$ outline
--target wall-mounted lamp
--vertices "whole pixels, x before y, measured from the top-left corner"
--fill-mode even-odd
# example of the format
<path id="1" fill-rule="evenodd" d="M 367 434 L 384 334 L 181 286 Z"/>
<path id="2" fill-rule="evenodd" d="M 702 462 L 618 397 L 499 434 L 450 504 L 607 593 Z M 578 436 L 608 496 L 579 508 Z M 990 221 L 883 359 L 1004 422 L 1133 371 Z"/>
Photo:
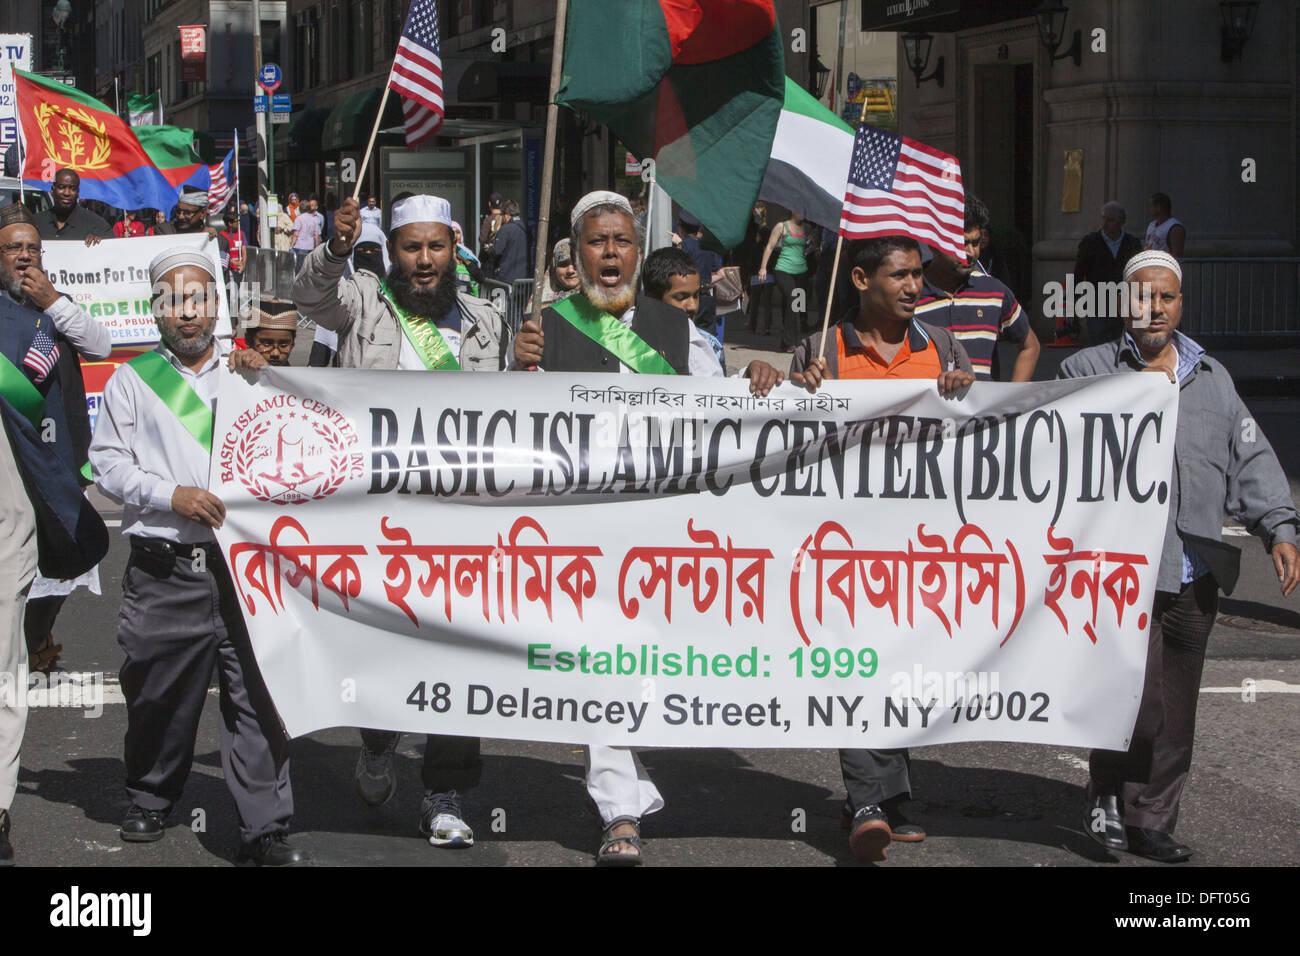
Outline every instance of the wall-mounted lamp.
<path id="1" fill-rule="evenodd" d="M 811 69 L 811 91 L 816 98 L 820 100 L 825 94 L 831 72 L 829 68 L 825 66 L 818 56 L 814 53 Z"/>
<path id="2" fill-rule="evenodd" d="M 1072 45 L 1062 54 L 1056 53 L 1065 38 L 1066 22 L 1069 10 L 1061 0 L 1045 0 L 1035 12 L 1041 43 L 1046 48 L 1053 63 L 1058 60 L 1071 58 L 1076 66 L 1081 65 L 1081 57 L 1082 41 L 1081 30 L 1074 30 Z"/>
<path id="3" fill-rule="evenodd" d="M 1221 41 L 1221 61 L 1228 62 L 1234 59 L 1241 61 L 1243 48 L 1252 35 L 1260 0 L 1223 0 L 1219 3 L 1222 18 Z"/>
<path id="4" fill-rule="evenodd" d="M 924 82 L 934 79 L 941 89 L 944 85 L 944 76 L 945 58 L 940 54 L 933 72 L 928 75 L 923 75 L 929 63 L 934 37 L 928 33 L 903 33 L 902 40 L 908 64 L 916 80 L 917 89 Z"/>

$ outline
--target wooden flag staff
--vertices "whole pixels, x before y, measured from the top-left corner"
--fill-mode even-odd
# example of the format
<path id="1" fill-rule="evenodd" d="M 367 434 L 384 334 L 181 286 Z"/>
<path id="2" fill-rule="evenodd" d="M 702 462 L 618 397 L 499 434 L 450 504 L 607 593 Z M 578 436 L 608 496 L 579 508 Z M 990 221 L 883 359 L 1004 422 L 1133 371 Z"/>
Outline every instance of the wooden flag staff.
<path id="1" fill-rule="evenodd" d="M 368 144 L 358 171 L 354 188 L 353 199 L 359 202 L 365 175 L 374 145 L 377 133 L 381 124 L 390 88 L 392 71 L 390 66 L 390 74 L 383 91 Z"/>
<path id="2" fill-rule="evenodd" d="M 562 72 L 564 53 L 568 0 L 558 0 L 548 100 L 538 228 L 536 244 L 535 265 L 531 318 L 535 323 L 540 321 L 542 293 L 549 253 L 549 218 L 551 211 L 556 141 L 556 130 L 558 122 L 558 106 L 555 102 Z"/>
<path id="3" fill-rule="evenodd" d="M 826 341 L 834 294 L 836 286 L 838 267 L 840 260 L 843 242 L 843 236 L 841 233 L 838 237 L 827 296 L 818 359 L 823 359 L 825 355 Z"/>

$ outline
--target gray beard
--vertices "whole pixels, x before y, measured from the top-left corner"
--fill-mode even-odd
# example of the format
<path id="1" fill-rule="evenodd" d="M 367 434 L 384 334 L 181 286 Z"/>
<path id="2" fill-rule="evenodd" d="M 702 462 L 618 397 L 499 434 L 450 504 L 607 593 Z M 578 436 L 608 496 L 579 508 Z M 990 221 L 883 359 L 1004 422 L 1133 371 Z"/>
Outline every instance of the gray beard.
<path id="1" fill-rule="evenodd" d="M 614 289 L 607 289 L 595 282 L 587 272 L 580 256 L 575 257 L 575 265 L 578 273 L 581 291 L 597 308 L 612 314 L 621 314 L 634 304 L 640 269 L 640 258 L 638 254 L 633 276 L 625 284 Z"/>
<path id="2" fill-rule="evenodd" d="M 1134 332 L 1134 339 L 1141 348 L 1150 350 L 1155 353 L 1164 349 L 1172 339 L 1173 331 L 1162 334 L 1139 332 Z"/>
<path id="3" fill-rule="evenodd" d="M 437 282 L 431 290 L 417 290 L 411 282 L 408 274 L 400 271 L 394 265 L 387 275 L 387 285 L 396 303 L 409 313 L 418 317 L 436 320 L 448 314 L 456 300 L 455 266 L 453 261 L 449 268 L 439 275 Z"/>
<path id="4" fill-rule="evenodd" d="M 12 299 L 20 303 L 24 301 L 25 297 L 22 287 L 21 280 L 16 273 L 4 267 L 0 267 L 0 284 Z"/>
<path id="5" fill-rule="evenodd" d="M 204 354 L 211 345 L 214 337 L 215 321 L 206 330 L 191 337 L 185 337 L 160 327 L 160 337 L 169 350 L 181 357 L 191 358 Z"/>

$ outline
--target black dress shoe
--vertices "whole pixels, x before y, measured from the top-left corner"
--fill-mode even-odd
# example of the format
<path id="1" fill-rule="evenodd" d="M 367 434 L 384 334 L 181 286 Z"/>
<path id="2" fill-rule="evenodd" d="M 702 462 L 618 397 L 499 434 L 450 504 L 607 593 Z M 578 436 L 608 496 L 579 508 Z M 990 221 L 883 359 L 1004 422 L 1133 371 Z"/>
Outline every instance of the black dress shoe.
<path id="1" fill-rule="evenodd" d="M 311 856 L 305 851 L 289 845 L 287 831 L 275 831 L 263 835 L 253 842 L 241 844 L 240 861 L 253 863 L 259 866 L 289 866 L 309 862 Z"/>
<path id="2" fill-rule="evenodd" d="M 1129 848 L 1117 795 L 1098 791 L 1094 784 L 1090 784 L 1087 791 L 1088 797 L 1083 820 L 1085 832 L 1106 849 L 1123 851 Z"/>
<path id="3" fill-rule="evenodd" d="M 126 842 L 154 842 L 163 838 L 164 834 L 163 822 L 167 813 L 163 811 L 153 811 L 132 804 L 120 828 L 121 839 Z"/>
<path id="4" fill-rule="evenodd" d="M 901 807 L 906 801 L 906 797 L 902 799 L 891 799 L 884 802 L 882 806 L 891 830 L 891 839 L 895 842 L 922 842 L 926 837 L 926 832 L 922 826 L 909 818 L 903 813 Z"/>
<path id="5" fill-rule="evenodd" d="M 1169 835 L 1160 831 L 1130 826 L 1126 828 L 1129 852 L 1158 862 L 1173 863 L 1187 861 L 1194 853 L 1190 847 L 1177 842 Z"/>
<path id="6" fill-rule="evenodd" d="M 9 839 L 9 835 L 11 827 L 11 819 L 7 810 L 0 810 L 0 866 L 11 866 L 14 862 L 14 854 L 12 845 Z"/>

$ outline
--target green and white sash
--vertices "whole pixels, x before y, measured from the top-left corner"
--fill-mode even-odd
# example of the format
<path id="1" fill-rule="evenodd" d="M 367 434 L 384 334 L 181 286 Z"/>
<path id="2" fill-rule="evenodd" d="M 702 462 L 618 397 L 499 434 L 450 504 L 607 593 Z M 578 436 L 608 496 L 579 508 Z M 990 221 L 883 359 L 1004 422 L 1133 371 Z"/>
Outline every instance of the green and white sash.
<path id="1" fill-rule="evenodd" d="M 576 294 L 552 305 L 553 309 L 577 330 L 618 358 L 620 362 L 636 373 L 674 375 L 676 371 L 659 351 L 655 350 L 620 320 L 595 306 L 583 294 Z"/>
<path id="2" fill-rule="evenodd" d="M 183 426 L 210 456 L 212 450 L 214 419 L 212 408 L 198 396 L 188 382 L 162 354 L 152 350 L 132 358 L 127 363 L 143 381 L 173 413 Z"/>
<path id="3" fill-rule="evenodd" d="M 39 431 L 44 414 L 45 404 L 44 397 L 27 376 L 6 356 L 0 354 L 0 394 Z"/>
<path id="4" fill-rule="evenodd" d="M 438 329 L 434 321 L 409 315 L 390 294 L 385 280 L 381 280 L 380 286 L 382 294 L 395 311 L 404 334 L 427 369 L 432 370 L 461 370 L 456 357 Z"/>

